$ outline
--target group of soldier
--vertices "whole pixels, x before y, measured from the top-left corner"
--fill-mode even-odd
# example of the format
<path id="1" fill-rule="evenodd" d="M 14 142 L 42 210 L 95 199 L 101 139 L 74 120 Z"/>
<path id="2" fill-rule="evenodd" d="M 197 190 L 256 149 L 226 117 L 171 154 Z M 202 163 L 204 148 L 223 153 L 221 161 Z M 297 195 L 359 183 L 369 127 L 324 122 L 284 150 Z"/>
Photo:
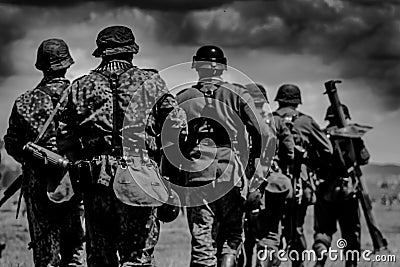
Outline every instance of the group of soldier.
<path id="1" fill-rule="evenodd" d="M 111 26 L 102 30 L 98 35 L 93 56 L 101 59 L 100 66 L 70 83 L 64 76 L 74 62 L 64 41 L 60 39 L 44 40 L 38 49 L 36 68 L 43 72 L 43 78 L 37 86 L 21 95 L 14 103 L 5 140 L 5 147 L 8 153 L 22 164 L 24 177 L 21 191 L 25 199 L 35 266 L 84 266 L 84 242 L 86 242 L 86 261 L 89 267 L 128 266 L 155 266 L 153 254 L 159 236 L 160 224 L 156 207 L 126 205 L 116 195 L 112 185 L 122 157 L 128 154 L 133 157 L 148 158 L 158 166 L 162 175 L 170 179 L 173 188 L 180 186 L 197 189 L 196 194 L 179 196 L 187 207 L 187 217 L 191 238 L 191 255 L 190 266 L 279 266 L 279 259 L 274 257 L 261 258 L 257 256 L 264 250 L 272 255 L 279 249 L 295 250 L 301 253 L 307 248 L 303 227 L 308 206 L 314 203 L 315 217 L 315 241 L 313 247 L 317 254 L 330 247 L 338 220 L 347 245 L 346 249 L 360 250 L 360 225 L 358 205 L 350 180 L 335 174 L 334 155 L 331 140 L 312 118 L 296 109 L 302 102 L 300 88 L 293 84 L 284 84 L 279 88 L 275 100 L 280 105 L 274 113 L 269 113 L 267 93 L 264 87 L 258 84 L 239 85 L 224 81 L 221 76 L 227 69 L 227 60 L 219 47 L 210 45 L 203 46 L 197 50 L 192 67 L 198 74 L 198 82 L 174 96 L 169 92 L 165 82 L 155 70 L 137 68 L 132 62 L 139 49 L 131 29 L 123 26 Z M 37 144 L 66 157 L 72 162 L 89 161 L 89 171 L 70 172 L 74 195 L 66 201 L 50 201 L 49 188 L 54 174 L 43 165 L 33 164 L 25 158 L 24 145 L 35 140 L 65 91 L 67 92 L 59 111 L 46 132 Z M 176 156 L 167 156 L 177 149 L 184 155 L 187 164 L 183 167 Z M 117 139 L 130 149 L 115 150 L 115 127 L 119 130 Z M 326 116 L 330 128 L 335 126 L 335 118 L 329 109 Z M 110 77 L 116 74 L 118 88 L 112 88 Z M 130 137 L 121 136 L 121 128 L 130 128 Z M 324 266 L 327 257 L 321 257 L 314 266 Z M 302 161 L 296 165 L 296 153 L 302 153 Z M 303 261 L 293 261 L 293 266 L 303 266 Z M 345 266 L 356 266 L 356 261 L 347 261 Z M 298 183 L 291 182 L 298 177 Z"/>

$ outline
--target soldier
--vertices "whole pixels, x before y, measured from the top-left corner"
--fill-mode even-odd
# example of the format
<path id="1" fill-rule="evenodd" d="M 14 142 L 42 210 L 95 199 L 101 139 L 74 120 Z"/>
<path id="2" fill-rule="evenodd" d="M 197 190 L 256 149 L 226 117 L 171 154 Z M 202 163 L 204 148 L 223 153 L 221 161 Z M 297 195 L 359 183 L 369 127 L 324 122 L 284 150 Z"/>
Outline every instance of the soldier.
<path id="1" fill-rule="evenodd" d="M 245 242 L 247 266 L 253 266 L 253 251 L 255 242 L 257 242 L 257 251 L 256 266 L 270 266 L 278 264 L 276 257 L 281 239 L 279 225 L 282 219 L 285 202 L 289 197 L 291 190 L 291 182 L 287 175 L 289 166 L 291 165 L 294 155 L 294 141 L 291 132 L 282 119 L 282 118 L 276 115 L 272 117 L 269 111 L 267 93 L 264 87 L 259 84 L 249 84 L 245 86 L 255 101 L 255 106 L 260 113 L 264 121 L 273 131 L 278 139 L 274 142 L 270 142 L 263 154 L 265 161 L 271 160 L 269 153 L 273 152 L 273 166 L 270 172 L 265 174 L 266 180 L 255 194 L 259 193 L 263 195 L 263 203 L 254 206 L 253 210 L 249 211 L 246 215 L 247 219 Z M 265 253 L 273 256 L 264 255 Z M 253 198 L 250 195 L 249 199 Z"/>
<path id="2" fill-rule="evenodd" d="M 333 234 L 337 231 L 336 224 L 339 222 L 342 238 L 347 241 L 347 245 L 344 250 L 360 251 L 360 233 L 361 235 L 359 205 L 358 200 L 353 182 L 349 177 L 343 177 L 338 170 L 342 169 L 341 156 L 337 154 L 337 150 L 334 150 L 334 161 L 329 177 L 321 177 L 321 182 L 317 188 L 317 200 L 314 207 L 314 232 L 315 230 L 313 247 L 319 259 L 314 267 L 320 267 L 324 266 L 327 258 L 322 256 L 322 251 L 330 248 Z M 361 138 L 354 138 L 353 143 L 356 150 L 358 164 L 362 165 L 367 164 L 369 157 L 368 153 Z M 331 105 L 327 110 L 325 118 L 329 123 L 325 131 L 330 138 L 333 146 L 335 146 L 335 137 L 329 134 L 337 125 L 332 107 Z M 348 258 L 346 261 L 346 267 L 357 266 L 357 259 Z M 350 120 L 349 108 L 342 104 L 343 112 L 346 120 Z"/>
<path id="3" fill-rule="evenodd" d="M 298 105 L 302 103 L 300 90 L 297 85 L 289 84 L 285 84 L 279 87 L 275 100 L 279 105 L 278 109 L 273 114 L 282 118 L 285 122 L 292 126 L 292 132 L 296 146 L 300 146 L 307 151 L 307 158 L 301 166 L 301 181 L 300 185 L 302 189 L 302 195 L 299 207 L 296 210 L 297 214 L 287 214 L 285 221 L 285 235 L 287 240 L 290 240 L 291 246 L 291 250 L 296 250 L 300 256 L 307 246 L 303 230 L 303 226 L 308 205 L 313 202 L 313 186 L 310 175 L 310 170 L 315 171 L 325 163 L 330 161 L 332 151 L 332 147 L 329 140 L 314 120 L 309 116 L 302 113 L 297 110 Z M 291 216 L 295 216 L 296 220 L 295 224 L 296 230 L 291 237 L 289 236 L 290 222 Z M 291 266 L 303 266 L 302 261 L 294 261 Z"/>
<path id="4" fill-rule="evenodd" d="M 197 84 L 178 93 L 177 98 L 179 105 L 186 111 L 188 118 L 188 138 L 185 144 L 187 150 L 185 155 L 191 163 L 187 176 L 187 186 L 207 188 L 193 195 L 203 201 L 198 205 L 193 205 L 187 208 L 187 214 L 192 240 L 191 262 L 189 266 L 217 266 L 226 267 L 235 266 L 236 257 L 242 242 L 243 224 L 243 205 L 244 199 L 241 194 L 241 189 L 244 185 L 243 166 L 236 153 L 248 150 L 245 140 L 245 127 L 256 143 L 261 144 L 269 135 L 267 125 L 258 123 L 262 120 L 254 111 L 254 104 L 252 99 L 245 88 L 223 81 L 221 76 L 224 70 L 227 70 L 227 60 L 219 46 L 207 45 L 199 48 L 193 58 L 192 68 L 198 72 L 199 80 Z M 261 151 L 260 146 L 253 147 L 255 157 L 259 159 Z M 211 198 L 218 195 L 215 201 Z M 261 177 L 260 169 L 256 169 Z"/>
<path id="5" fill-rule="evenodd" d="M 185 116 L 177 108 L 177 104 L 172 95 L 168 93 L 164 80 L 154 71 L 141 69 L 133 65 L 133 56 L 138 53 L 139 47 L 130 28 L 123 26 L 110 26 L 99 32 L 96 42 L 97 48 L 92 55 L 102 59 L 100 65 L 88 74 L 81 77 L 73 82 L 68 103 L 62 115 L 65 126 L 59 129 L 58 144 L 71 160 L 84 160 L 89 163 L 88 171 L 83 168 L 78 169 L 79 185 L 83 192 L 87 235 L 87 262 L 89 267 L 132 266 L 154 266 L 153 252 L 159 236 L 159 223 L 154 206 L 133 206 L 121 201 L 113 187 L 113 180 L 122 163 L 127 164 L 128 160 L 140 166 L 145 162 L 153 166 L 153 161 L 149 161 L 148 156 L 159 160 L 161 147 L 159 138 L 164 121 L 179 132 L 185 123 Z M 121 130 L 129 130 L 129 135 L 121 137 Z M 111 80 L 117 75 L 117 87 Z"/>
<path id="6" fill-rule="evenodd" d="M 78 197 L 74 197 L 66 203 L 56 204 L 50 201 L 47 195 L 47 181 L 55 178 L 55 173 L 42 166 L 38 167 L 34 164 L 28 161 L 23 151 L 23 147 L 27 142 L 35 140 L 44 124 L 58 102 L 61 96 L 70 83 L 65 77 L 66 71 L 74 62 L 69 52 L 67 44 L 62 39 L 50 39 L 42 42 L 37 53 L 36 68 L 42 71 L 44 77 L 35 88 L 24 93 L 15 101 L 9 122 L 9 127 L 4 139 L 7 152 L 23 165 L 23 183 L 21 188 L 26 204 L 30 235 L 34 261 L 36 267 L 58 266 L 83 266 L 83 230 L 81 220 L 83 211 Z M 37 144 L 57 152 L 55 140 L 57 119 L 49 127 L 47 132 Z"/>

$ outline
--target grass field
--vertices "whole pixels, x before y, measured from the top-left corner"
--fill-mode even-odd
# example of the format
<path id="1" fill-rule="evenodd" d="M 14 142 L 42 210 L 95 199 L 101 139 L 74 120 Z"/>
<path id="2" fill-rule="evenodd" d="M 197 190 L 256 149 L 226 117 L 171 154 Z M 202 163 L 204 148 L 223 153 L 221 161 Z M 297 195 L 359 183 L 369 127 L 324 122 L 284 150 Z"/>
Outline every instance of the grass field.
<path id="1" fill-rule="evenodd" d="M 7 246 L 3 253 L 0 263 L 0 267 L 28 267 L 32 266 L 32 253 L 26 248 L 29 241 L 26 218 L 15 219 L 15 205 L 8 203 L 0 213 L 0 240 L 6 242 Z M 180 214 L 178 219 L 172 223 L 162 225 L 162 231 L 155 255 L 158 267 L 183 267 L 189 265 L 190 253 L 190 236 L 187 225 L 186 218 Z M 377 220 L 390 244 L 390 253 L 396 255 L 398 262 L 390 264 L 386 263 L 375 264 L 371 263 L 361 262 L 359 266 L 400 266 L 400 206 L 390 208 L 377 204 L 374 207 Z M 306 224 L 306 231 L 309 248 L 312 243 L 312 208 L 309 208 Z M 363 220 L 362 249 L 372 249 L 372 245 L 367 232 Z M 338 262 L 330 262 L 325 266 L 329 267 L 344 266 L 344 263 Z M 291 266 L 288 262 L 280 266 Z M 312 266 L 311 262 L 306 266 Z"/>
<path id="2" fill-rule="evenodd" d="M 156 258 L 160 267 L 184 267 L 189 266 L 190 252 L 190 236 L 188 232 L 185 218 L 182 215 L 178 220 L 173 223 L 163 225 L 163 229 L 157 249 Z M 390 254 L 395 254 L 398 261 L 394 263 L 379 263 L 381 264 L 362 262 L 358 265 L 364 267 L 390 266 L 391 267 L 400 266 L 400 207 L 392 208 L 390 209 L 381 205 L 377 205 L 374 207 L 377 220 L 390 245 Z M 306 223 L 306 234 L 308 245 L 310 248 L 312 244 L 312 237 L 313 233 L 312 226 L 312 208 L 309 207 Z M 368 249 L 372 250 L 372 244 L 365 227 L 365 222 L 362 221 L 363 225 L 362 240 L 362 249 Z M 344 263 L 340 262 L 329 262 L 325 265 L 328 267 L 335 267 L 344 266 Z M 289 262 L 280 265 L 283 266 L 290 266 Z M 336 239 L 339 238 L 339 234 L 336 234 L 334 243 L 336 243 Z M 308 263 L 307 266 L 312 266 L 312 263 Z"/>
<path id="3" fill-rule="evenodd" d="M 380 266 L 391 267 L 396 267 L 400 266 L 400 166 L 389 166 L 367 165 L 364 169 L 364 177 L 367 183 L 371 198 L 376 200 L 374 204 L 374 212 L 378 223 L 389 243 L 390 249 L 390 254 L 394 254 L 397 258 L 397 262 L 393 263 L 360 262 L 359 266 L 364 267 L 376 267 Z M 0 211 L 0 242 L 7 242 L 7 247 L 3 252 L 0 261 L 0 267 L 28 267 L 33 266 L 31 251 L 27 250 L 27 245 L 30 240 L 27 228 L 27 220 L 22 214 L 18 220 L 15 219 L 16 200 L 17 196 L 14 196 L 14 201 L 11 200 L 2 207 Z M 184 267 L 189 266 L 190 254 L 190 236 L 185 216 L 180 215 L 177 220 L 172 223 L 162 225 L 161 236 L 157 246 L 155 255 L 158 267 Z M 312 206 L 308 210 L 305 229 L 309 248 L 311 247 L 313 234 L 313 217 Z M 364 218 L 362 219 L 362 250 L 372 250 L 372 243 L 366 230 Z M 395 199 L 392 206 L 385 206 L 381 204 L 383 195 L 387 199 Z M 326 267 L 335 267 L 344 266 L 344 262 L 327 262 Z M 333 244 L 335 244 L 339 234 L 336 234 Z M 286 267 L 291 264 L 285 263 L 280 266 Z M 308 263 L 307 266 L 312 266 L 312 263 Z M 336 249 L 335 245 L 331 248 Z"/>

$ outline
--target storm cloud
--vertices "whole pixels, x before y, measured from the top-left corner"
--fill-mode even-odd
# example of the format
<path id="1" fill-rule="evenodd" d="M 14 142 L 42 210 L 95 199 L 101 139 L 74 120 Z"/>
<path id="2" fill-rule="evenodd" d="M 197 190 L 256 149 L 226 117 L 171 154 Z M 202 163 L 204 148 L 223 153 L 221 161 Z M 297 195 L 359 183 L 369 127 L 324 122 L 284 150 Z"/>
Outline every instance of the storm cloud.
<path id="1" fill-rule="evenodd" d="M 265 49 L 272 50 L 282 54 L 307 54 L 320 56 L 326 64 L 337 64 L 341 71 L 342 78 L 363 79 L 373 87 L 377 96 L 384 98 L 385 108 L 389 110 L 397 110 L 400 106 L 400 36 L 400 9 L 397 1 L 326 1 L 284 0 L 277 2 L 270 1 L 258 2 L 236 2 L 226 7 L 219 8 L 212 11 L 190 13 L 183 16 L 177 13 L 158 13 L 156 17 L 159 26 L 157 35 L 160 40 L 178 44 L 199 45 L 206 43 L 215 43 L 225 47 L 240 48 L 244 50 Z"/>
<path id="2" fill-rule="evenodd" d="M 22 13 L 18 9 L 14 9 L 10 7 L 6 8 L 0 6 L 0 83 L 3 78 L 13 74 L 14 72 L 14 66 L 9 56 L 9 50 L 11 49 L 11 45 L 13 41 L 21 38 L 25 35 L 25 30 L 23 26 L 24 20 Z"/>
<path id="3" fill-rule="evenodd" d="M 220 6 L 227 3 L 233 2 L 236 0 L 193 0 L 189 1 L 185 0 L 170 0 L 166 1 L 160 0 L 137 0 L 133 1 L 127 0 L 114 1 L 106 0 L 94 0 L 90 1 L 80 0 L 71 0 L 67 1 L 61 0 L 40 0 L 36 1 L 24 0 L 2 0 L 0 2 L 20 6 L 48 7 L 65 7 L 74 6 L 89 2 L 107 5 L 108 7 L 129 6 L 151 10 L 176 11 L 186 11 L 202 9 L 209 9 Z"/>
<path id="4" fill-rule="evenodd" d="M 286 55 L 296 54 L 315 55 L 319 56 L 325 64 L 336 64 L 340 70 L 342 78 L 360 79 L 370 84 L 377 96 L 384 98 L 385 110 L 396 110 L 400 108 L 400 30 L 400 2 L 396 0 L 323 0 L 235 1 L 196 0 L 192 1 L 179 0 L 165 1 L 148 0 L 130 1 L 91 1 L 96 5 L 104 6 L 99 12 L 106 12 L 124 7 L 140 8 L 154 19 L 154 35 L 158 42 L 170 45 L 181 45 L 194 46 L 212 43 L 246 52 L 252 50 L 267 50 Z M 33 8 L 40 10 L 76 9 L 82 11 L 82 7 L 88 14 L 93 11 L 78 0 L 67 1 L 41 0 L 33 2 L 26 0 L 4 1 L 12 4 L 6 9 L 0 7 L 0 32 L 1 36 L 0 51 L 0 79 L 12 74 L 12 63 L 6 53 L 13 41 L 23 37 L 27 30 L 26 19 L 22 15 L 25 9 Z M 14 14 L 8 10 L 15 6 Z M 77 19 L 72 16 L 71 20 Z"/>

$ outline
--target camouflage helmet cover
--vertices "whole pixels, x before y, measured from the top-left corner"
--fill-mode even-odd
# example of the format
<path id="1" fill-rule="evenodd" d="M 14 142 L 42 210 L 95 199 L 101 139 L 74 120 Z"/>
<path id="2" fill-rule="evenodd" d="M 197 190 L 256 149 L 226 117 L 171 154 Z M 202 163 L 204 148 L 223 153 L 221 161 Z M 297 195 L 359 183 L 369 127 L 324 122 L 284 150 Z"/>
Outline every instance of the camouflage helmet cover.
<path id="1" fill-rule="evenodd" d="M 276 101 L 288 104 L 302 104 L 301 95 L 301 93 L 299 87 L 293 84 L 283 84 L 283 85 L 279 87 L 275 100 Z"/>
<path id="2" fill-rule="evenodd" d="M 335 117 L 332 105 L 330 105 L 327 109 L 326 113 L 325 118 L 324 120 L 328 121 L 334 118 Z M 343 104 L 341 104 L 343 111 L 343 113 L 345 117 L 345 119 L 347 119 L 351 120 L 351 118 L 349 110 L 347 106 Z"/>
<path id="3" fill-rule="evenodd" d="M 135 42 L 135 38 L 131 29 L 127 27 L 123 26 L 110 26 L 100 31 L 97 37 L 96 41 L 97 47 L 95 51 L 91 54 L 96 57 L 100 57 L 123 53 L 132 53 L 137 54 L 139 50 L 139 45 Z"/>
<path id="4" fill-rule="evenodd" d="M 67 44 L 63 40 L 59 39 L 49 39 L 42 42 L 37 51 L 37 59 L 35 65 L 38 70 L 45 71 L 54 71 L 67 68 L 74 64 L 74 61 L 71 56 Z"/>
<path id="5" fill-rule="evenodd" d="M 256 103 L 262 103 L 266 102 L 269 103 L 268 97 L 267 96 L 267 92 L 264 86 L 260 84 L 256 83 L 252 83 L 250 84 L 246 84 L 245 86 L 249 93 L 252 97 Z"/>
<path id="6" fill-rule="evenodd" d="M 212 68 L 226 70 L 227 68 L 227 60 L 221 48 L 218 47 L 213 45 L 207 45 L 200 47 L 197 51 L 195 56 L 193 56 L 192 67 L 193 68 Z"/>

